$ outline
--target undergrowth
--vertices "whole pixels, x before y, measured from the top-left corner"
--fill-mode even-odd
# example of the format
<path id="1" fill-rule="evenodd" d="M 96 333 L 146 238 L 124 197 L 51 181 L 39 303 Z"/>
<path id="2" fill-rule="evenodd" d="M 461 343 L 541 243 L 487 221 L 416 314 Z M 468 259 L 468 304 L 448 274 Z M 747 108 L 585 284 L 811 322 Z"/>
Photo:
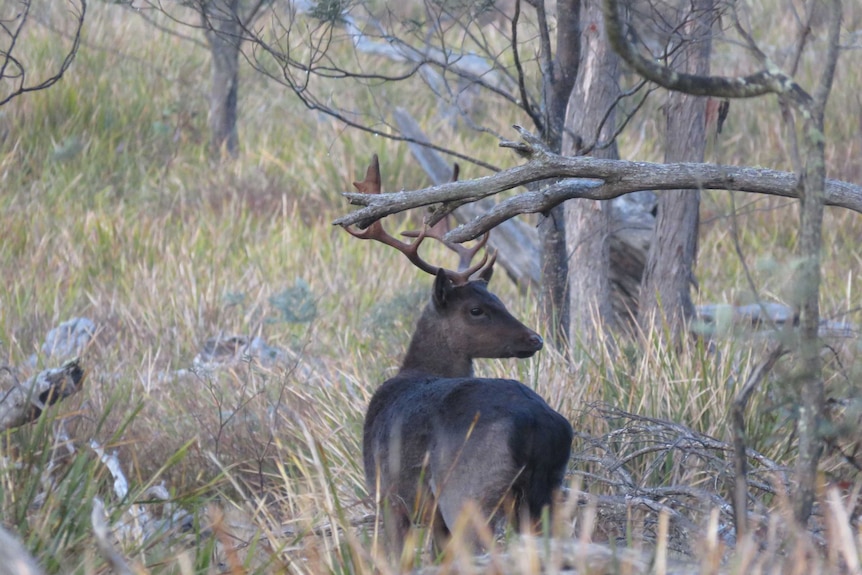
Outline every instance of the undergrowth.
<path id="1" fill-rule="evenodd" d="M 93 2 L 81 52 L 65 79 L 49 90 L 21 97 L 0 110 L 0 283 L 0 355 L 17 379 L 26 378 L 54 361 L 40 349 L 48 330 L 71 317 L 88 316 L 99 327 L 83 358 L 89 374 L 82 392 L 52 408 L 34 424 L 5 432 L 0 449 L 0 515 L 48 573 L 98 573 L 107 568 L 93 541 L 93 501 L 104 501 L 119 550 L 139 568 L 154 573 L 242 572 L 341 573 L 392 572 L 392 566 L 371 550 L 377 533 L 361 470 L 361 429 L 365 406 L 377 385 L 394 372 L 431 284 L 397 253 L 352 238 L 329 223 L 349 208 L 339 195 L 362 176 L 372 153 L 381 154 L 385 190 L 416 189 L 428 183 L 406 146 L 352 131 L 306 112 L 290 94 L 244 68 L 240 107 L 241 155 L 236 161 L 217 164 L 208 157 L 206 135 L 208 56 L 204 48 L 158 31 L 119 6 Z M 648 417 L 676 422 L 729 443 L 728 409 L 736 392 L 764 351 L 759 341 L 733 337 L 685 342 L 680 350 L 668 348 L 659 332 L 608 350 L 573 345 L 567 356 L 548 348 L 531 361 L 487 361 L 478 366 L 480 375 L 518 378 L 534 388 L 581 429 L 598 435 L 611 429 L 584 407 L 599 401 Z M 786 200 L 705 191 L 697 272 L 699 303 L 747 303 L 756 297 L 786 301 L 794 262 L 796 206 Z M 856 323 L 860 220 L 855 213 L 828 209 L 824 235 L 822 307 L 828 317 Z M 725 132 L 713 147 L 714 161 L 785 168 L 786 152 L 774 101 L 735 102 Z M 749 447 L 784 465 L 793 464 L 794 440 L 789 375 L 782 363 L 748 408 Z M 801 555 L 800 571 L 851 564 L 840 514 L 823 493 L 822 504 L 837 516 L 825 554 L 803 534 L 791 534 L 765 553 L 741 546 L 723 567 L 734 573 L 788 564 Z M 848 57 L 841 66 L 828 122 L 830 175 L 859 182 L 859 124 L 842 120 L 862 82 Z M 511 541 L 516 571 L 568 566 L 622 572 L 659 561 L 655 548 L 632 540 L 634 531 L 625 536 L 644 555 L 590 555 L 593 567 L 548 539 Z M 839 341 L 826 359 L 829 392 L 838 401 L 856 395 L 857 343 Z M 660 126 L 649 120 L 621 135 L 622 156 L 653 161 L 660 150 Z M 276 361 L 248 358 L 239 343 L 221 364 L 201 356 L 208 341 L 235 337 L 264 340 Z M 587 545 L 599 519 L 594 508 L 569 503 L 560 539 Z M 498 275 L 492 286 L 517 317 L 537 328 L 538 303 Z M 630 472 L 655 485 L 685 475 L 684 463 L 671 460 L 661 470 L 645 459 L 633 461 Z M 710 550 L 690 569 L 713 573 L 725 548 L 707 524 L 702 548 Z M 839 451 L 829 451 L 823 478 L 855 485 L 856 474 Z M 838 446 L 854 450 L 854 413 L 845 412 L 833 431 Z M 130 484 L 121 497 L 105 457 L 115 455 Z M 516 160 L 489 144 L 480 154 L 505 167 Z M 29 38 L 34 53 L 47 49 L 53 36 L 45 29 Z M 739 244 L 760 293 L 752 294 L 735 246 Z M 392 230 L 416 226 L 417 215 L 388 218 Z M 498 548 L 486 558 L 488 570 L 508 561 Z M 428 258 L 454 266 L 445 250 L 433 247 Z M 455 133 L 448 144 L 468 150 L 476 143 Z M 504 134 L 521 118 L 501 117 L 495 129 Z M 470 554 L 464 551 L 442 567 L 454 569 Z M 589 490 L 589 482 L 573 473 L 569 481 Z M 775 496 L 776 517 L 789 512 Z M 428 555 L 417 553 L 416 566 L 429 565 Z M 463 178 L 480 174 L 467 165 Z"/>

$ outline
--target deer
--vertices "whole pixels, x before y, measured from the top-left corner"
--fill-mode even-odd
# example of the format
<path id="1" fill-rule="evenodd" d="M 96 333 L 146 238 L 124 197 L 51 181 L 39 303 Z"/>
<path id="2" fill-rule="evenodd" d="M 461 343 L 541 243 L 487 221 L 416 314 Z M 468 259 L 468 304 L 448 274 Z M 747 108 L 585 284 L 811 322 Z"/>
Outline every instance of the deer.
<path id="1" fill-rule="evenodd" d="M 345 229 L 355 237 L 375 240 L 400 251 L 418 268 L 434 276 L 431 297 L 420 316 L 398 372 L 375 390 L 366 411 L 363 429 L 363 461 L 367 487 L 383 516 L 383 531 L 389 551 L 400 559 L 412 525 L 430 525 L 434 551 L 442 553 L 460 515 L 468 505 L 478 509 L 493 532 L 498 533 L 508 525 L 521 529 L 525 520 L 537 528 L 546 507 L 551 512 L 552 501 L 564 480 L 573 438 L 571 423 L 528 386 L 513 379 L 475 377 L 472 360 L 479 358 L 530 358 L 544 347 L 543 337 L 517 320 L 488 288 L 497 254 L 489 259 L 488 250 L 477 264 L 457 272 L 430 264 L 420 257 L 417 249 L 426 237 L 443 240 L 423 229 L 410 244 L 389 235 L 378 220 L 363 230 Z M 381 187 L 379 160 L 375 154 L 363 181 L 353 183 L 360 192 L 378 194 Z M 487 233 L 472 254 L 485 246 Z"/>

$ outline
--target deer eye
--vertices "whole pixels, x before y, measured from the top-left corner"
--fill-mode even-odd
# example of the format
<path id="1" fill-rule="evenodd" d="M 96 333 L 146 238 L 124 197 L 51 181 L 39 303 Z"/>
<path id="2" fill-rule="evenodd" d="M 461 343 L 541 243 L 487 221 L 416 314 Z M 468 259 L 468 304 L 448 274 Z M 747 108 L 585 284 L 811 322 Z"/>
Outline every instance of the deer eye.
<path id="1" fill-rule="evenodd" d="M 483 309 L 478 307 L 470 308 L 470 312 L 471 316 L 475 317 L 479 317 L 485 314 Z"/>

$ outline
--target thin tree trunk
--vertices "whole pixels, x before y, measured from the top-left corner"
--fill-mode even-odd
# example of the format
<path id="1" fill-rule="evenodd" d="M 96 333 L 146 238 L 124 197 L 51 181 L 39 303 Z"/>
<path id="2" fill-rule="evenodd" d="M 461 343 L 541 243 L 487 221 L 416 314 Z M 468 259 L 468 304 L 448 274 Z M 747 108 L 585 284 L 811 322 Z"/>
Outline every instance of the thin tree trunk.
<path id="1" fill-rule="evenodd" d="M 538 227 L 541 250 L 541 282 L 540 305 L 543 325 L 551 342 L 559 349 L 563 349 L 568 339 L 568 319 L 569 315 L 567 290 L 568 268 L 566 253 L 565 210 L 562 204 L 550 210 L 543 218 Z"/>
<path id="2" fill-rule="evenodd" d="M 543 78 L 546 83 L 544 90 L 546 116 L 546 130 L 545 139 L 551 149 L 557 153 L 561 152 L 567 105 L 576 79 L 580 55 L 580 42 L 579 33 L 581 0 L 559 0 L 557 4 L 557 31 L 555 55 L 552 68 Z M 548 331 L 551 339 L 560 350 L 568 339 L 569 308 L 568 299 L 568 270 L 564 205 L 560 205 L 549 211 L 540 223 L 539 228 L 542 255 L 541 268 L 542 272 L 541 307 L 544 325 Z"/>
<path id="3" fill-rule="evenodd" d="M 802 149 L 805 168 L 802 178 L 802 191 L 800 197 L 799 252 L 800 266 L 797 286 L 798 294 L 800 339 L 799 346 L 800 372 L 796 379 L 799 398 L 799 457 L 796 469 L 796 477 L 799 484 L 799 496 L 795 502 L 795 515 L 800 524 L 804 525 L 811 513 L 817 488 L 817 468 L 824 445 L 818 427 L 823 414 L 824 400 L 823 376 L 820 355 L 820 253 L 823 231 L 823 201 L 826 177 L 826 160 L 823 133 L 823 117 L 821 109 L 818 117 L 808 118 L 803 125 Z"/>
<path id="4" fill-rule="evenodd" d="M 642 280 L 638 314 L 638 321 L 644 332 L 649 332 L 653 322 L 666 322 L 671 340 L 676 342 L 684 331 L 685 322 L 695 314 L 690 291 L 694 279 L 693 270 L 696 257 L 699 222 L 700 190 L 673 190 L 659 194 L 657 219 Z M 678 92 L 670 92 L 665 110 L 666 121 L 665 162 L 703 162 L 706 145 L 706 130 L 705 119 L 707 98 L 692 96 Z M 705 76 L 709 74 L 711 49 L 711 23 L 713 19 L 714 0 L 693 0 L 690 13 L 681 14 L 687 21 L 682 31 L 687 40 L 675 68 L 680 71 Z"/>
<path id="5" fill-rule="evenodd" d="M 825 194 L 825 156 L 823 116 L 821 108 L 818 117 L 808 117 L 803 125 L 802 156 L 805 165 L 801 180 L 799 257 L 801 264 L 799 269 L 797 289 L 799 299 L 800 327 L 799 347 L 800 369 L 796 379 L 799 399 L 798 415 L 799 453 L 797 466 L 798 496 L 795 502 L 795 516 L 800 525 L 805 525 L 811 513 L 816 495 L 818 465 L 823 446 L 818 425 L 824 409 L 824 390 L 820 352 L 819 327 L 820 320 L 819 303 L 819 293 L 821 280 L 820 259 L 822 239 L 823 202 Z"/>
<path id="6" fill-rule="evenodd" d="M 615 125 L 615 112 L 608 113 L 620 91 L 618 82 L 619 70 L 618 57 L 611 49 L 606 37 L 601 4 L 598 0 L 583 0 L 581 15 L 581 60 L 575 85 L 568 103 L 565 133 L 563 137 L 562 153 L 566 155 L 580 155 L 586 147 L 593 157 L 608 159 L 619 159 L 616 143 L 611 140 Z M 569 292 L 569 331 L 572 341 L 580 340 L 589 343 L 600 335 L 597 330 L 612 327 L 613 317 L 610 295 L 609 260 L 610 203 L 582 199 L 566 202 L 566 237 L 568 258 Z M 595 325 L 594 319 L 598 320 L 603 325 Z"/>
<path id="7" fill-rule="evenodd" d="M 238 12 L 239 0 L 216 0 L 203 4 L 202 12 L 207 39 L 211 54 L 211 81 L 209 122 L 212 153 L 218 159 L 224 151 L 231 157 L 237 157 L 239 149 L 239 141 L 237 127 L 237 107 L 239 76 L 239 60 L 241 37 L 241 31 Z"/>
<path id="8" fill-rule="evenodd" d="M 799 439 L 797 469 L 798 495 L 795 499 L 794 517 L 801 526 L 805 526 L 812 512 L 817 490 L 819 461 L 823 450 L 823 440 L 820 427 L 825 403 L 821 353 L 821 342 L 819 338 L 822 231 L 825 199 L 826 175 L 824 112 L 831 90 L 840 49 L 839 45 L 842 10 L 841 0 L 832 0 L 826 3 L 830 12 L 827 25 L 828 35 L 818 85 L 808 106 L 796 106 L 803 120 L 802 129 L 799 135 L 802 166 L 800 197 L 799 254 L 798 280 L 796 284 L 799 314 L 799 337 L 798 348 L 800 367 L 796 383 L 799 401 L 797 422 Z"/>

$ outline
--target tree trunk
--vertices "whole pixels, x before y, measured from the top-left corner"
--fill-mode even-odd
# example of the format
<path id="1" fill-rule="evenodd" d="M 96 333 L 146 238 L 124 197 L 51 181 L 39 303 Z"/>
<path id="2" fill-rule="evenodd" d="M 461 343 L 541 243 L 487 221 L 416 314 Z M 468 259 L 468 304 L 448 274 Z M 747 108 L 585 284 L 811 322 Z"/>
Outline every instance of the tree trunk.
<path id="1" fill-rule="evenodd" d="M 559 153 L 562 148 L 567 103 L 571 95 L 577 74 L 580 52 L 580 0 L 559 0 L 557 4 L 557 40 L 552 69 L 543 75 L 546 118 L 545 141 L 553 151 Z M 568 269 L 564 205 L 560 205 L 549 211 L 539 225 L 542 258 L 541 265 L 542 285 L 540 302 L 544 325 L 556 347 L 562 349 L 568 338 L 569 309 L 568 302 Z"/>
<path id="2" fill-rule="evenodd" d="M 685 324 L 695 313 L 689 290 L 694 279 L 693 269 L 696 257 L 700 198 L 700 190 L 673 190 L 659 194 L 657 220 L 642 280 L 637 321 L 645 333 L 649 333 L 654 322 L 665 321 L 672 341 L 677 341 L 683 332 Z M 666 122 L 665 162 L 703 162 L 706 144 L 706 130 L 705 119 L 707 98 L 692 96 L 678 92 L 670 92 L 665 110 Z M 687 38 L 675 67 L 679 71 L 705 76 L 709 74 L 711 45 L 710 39 L 714 5 L 714 0 L 694 0 L 689 11 L 679 16 L 686 21 L 681 33 Z"/>
<path id="3" fill-rule="evenodd" d="M 800 335 L 799 350 L 801 369 L 797 380 L 799 399 L 798 421 L 799 441 L 799 453 L 797 467 L 797 479 L 799 486 L 799 496 L 795 502 L 795 516 L 799 525 L 806 525 L 816 497 L 818 478 L 818 465 L 823 449 L 823 440 L 820 427 L 825 403 L 819 330 L 820 318 L 819 299 L 821 280 L 822 227 L 826 194 L 826 173 L 824 113 L 831 90 L 840 49 L 839 43 L 841 24 L 842 8 L 840 0 L 832 0 L 825 4 L 830 8 L 827 47 L 821 63 L 822 72 L 810 108 L 799 110 L 804 120 L 801 133 L 801 156 L 804 166 L 801 176 L 800 205 L 798 290 Z"/>
<path id="4" fill-rule="evenodd" d="M 618 81 L 619 71 L 618 57 L 611 49 L 606 37 L 601 4 L 598 0 L 583 0 L 581 15 L 581 60 L 575 85 L 568 103 L 565 133 L 563 137 L 562 153 L 566 155 L 581 155 L 586 149 L 594 158 L 619 159 L 616 142 L 611 141 L 615 126 L 615 112 L 608 113 L 620 92 Z M 583 341 L 586 345 L 599 338 L 599 330 L 613 326 L 613 316 L 610 296 L 609 270 L 610 254 L 610 206 L 608 202 L 581 199 L 566 202 L 566 238 L 568 258 L 569 320 L 569 333 L 572 341 Z"/>
<path id="5" fill-rule="evenodd" d="M 216 0 L 202 4 L 201 8 L 208 43 L 210 47 L 212 81 L 210 95 L 209 125 L 211 134 L 211 147 L 214 157 L 219 158 L 226 152 L 230 157 L 237 157 L 239 149 L 239 142 L 237 128 L 237 106 L 239 75 L 239 59 L 241 39 L 241 30 L 239 18 L 239 0 Z"/>
<path id="6" fill-rule="evenodd" d="M 559 205 L 548 212 L 541 220 L 538 227 L 541 250 L 541 273 L 540 312 L 542 316 L 542 323 L 548 338 L 558 350 L 563 350 L 568 340 L 568 320 L 569 316 L 567 283 L 568 279 L 568 265 L 566 254 L 565 210 L 563 205 Z"/>
<path id="7" fill-rule="evenodd" d="M 797 466 L 798 496 L 795 501 L 795 516 L 800 525 L 805 525 L 811 513 L 816 495 L 818 463 L 823 449 L 819 426 L 824 406 L 824 391 L 820 353 L 819 326 L 820 322 L 819 295 L 821 280 L 820 258 L 826 175 L 823 112 L 822 108 L 804 120 L 801 141 L 802 159 L 805 165 L 801 180 L 799 242 L 799 266 L 796 290 L 800 329 L 798 347 L 800 362 L 798 375 L 794 380 L 797 386 L 799 450 Z"/>

